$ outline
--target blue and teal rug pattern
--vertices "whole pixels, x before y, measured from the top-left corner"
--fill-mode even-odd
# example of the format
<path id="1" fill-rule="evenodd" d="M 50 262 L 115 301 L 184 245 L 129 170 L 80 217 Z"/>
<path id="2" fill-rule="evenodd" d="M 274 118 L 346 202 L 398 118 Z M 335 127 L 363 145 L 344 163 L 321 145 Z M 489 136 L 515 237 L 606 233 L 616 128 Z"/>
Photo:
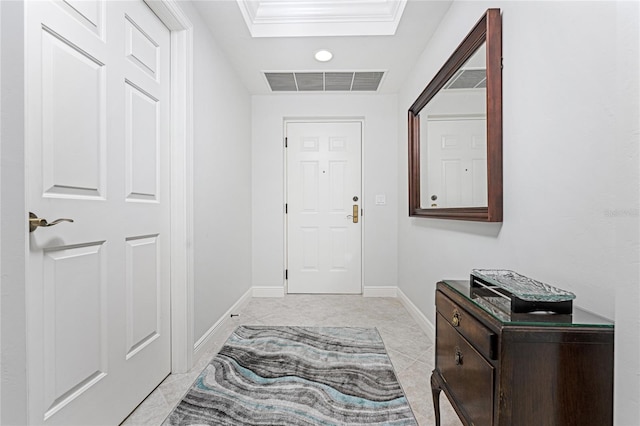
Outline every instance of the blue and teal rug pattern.
<path id="1" fill-rule="evenodd" d="M 200 375 L 180 403 L 162 425 L 404 425 L 417 425 L 377 330 L 373 328 L 240 326 L 236 329 L 219 352 Z"/>

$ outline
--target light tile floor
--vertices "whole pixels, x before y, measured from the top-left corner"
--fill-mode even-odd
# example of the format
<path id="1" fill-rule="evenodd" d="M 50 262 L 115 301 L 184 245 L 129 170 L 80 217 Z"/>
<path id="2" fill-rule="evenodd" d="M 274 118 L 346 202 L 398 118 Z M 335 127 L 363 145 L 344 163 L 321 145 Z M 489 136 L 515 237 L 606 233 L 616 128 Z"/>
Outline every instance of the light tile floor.
<path id="1" fill-rule="evenodd" d="M 434 346 L 403 306 L 399 300 L 391 298 L 365 298 L 361 296 L 326 295 L 288 295 L 283 298 L 254 298 L 234 317 L 225 322 L 209 349 L 187 374 L 170 374 L 157 389 L 123 422 L 123 426 L 142 425 L 160 425 L 185 394 L 195 379 L 218 351 L 234 329 L 240 325 L 342 326 L 363 327 L 375 327 L 379 330 L 399 380 L 420 426 L 435 425 L 430 385 L 430 376 L 434 363 Z M 440 398 L 442 426 L 457 426 L 462 425 L 443 393 Z"/>

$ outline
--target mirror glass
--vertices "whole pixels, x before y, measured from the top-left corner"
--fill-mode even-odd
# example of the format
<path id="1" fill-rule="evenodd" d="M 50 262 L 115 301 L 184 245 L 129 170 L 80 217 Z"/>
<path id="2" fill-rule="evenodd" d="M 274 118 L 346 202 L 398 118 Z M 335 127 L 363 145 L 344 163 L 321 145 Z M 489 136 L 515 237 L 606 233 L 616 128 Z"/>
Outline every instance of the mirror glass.
<path id="1" fill-rule="evenodd" d="M 495 222 L 501 222 L 503 218 L 502 143 L 502 38 L 500 9 L 488 9 L 408 109 L 409 216 L 416 217 Z"/>
<path id="2" fill-rule="evenodd" d="M 486 50 L 484 42 L 469 59 L 458 70 L 420 112 L 420 208 L 487 207 L 487 152 L 486 137 L 487 133 L 486 118 Z"/>

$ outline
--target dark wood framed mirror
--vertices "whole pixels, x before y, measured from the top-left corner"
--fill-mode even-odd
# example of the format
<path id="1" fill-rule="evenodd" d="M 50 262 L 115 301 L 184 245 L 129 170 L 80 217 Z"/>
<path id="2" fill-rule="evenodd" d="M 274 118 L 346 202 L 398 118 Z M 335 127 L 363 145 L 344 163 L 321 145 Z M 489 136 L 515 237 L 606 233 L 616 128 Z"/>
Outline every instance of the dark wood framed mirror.
<path id="1" fill-rule="evenodd" d="M 502 128 L 502 37 L 500 9 L 489 9 L 482 17 L 411 106 L 408 112 L 409 164 L 409 216 L 476 221 L 501 222 L 503 217 Z"/>

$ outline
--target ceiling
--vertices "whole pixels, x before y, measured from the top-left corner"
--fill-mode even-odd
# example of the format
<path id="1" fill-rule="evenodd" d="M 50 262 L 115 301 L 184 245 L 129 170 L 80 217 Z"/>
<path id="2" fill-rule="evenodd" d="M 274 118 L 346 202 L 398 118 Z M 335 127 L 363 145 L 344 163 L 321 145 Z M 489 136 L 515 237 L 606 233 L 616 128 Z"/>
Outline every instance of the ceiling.
<path id="1" fill-rule="evenodd" d="M 396 93 L 451 4 L 452 0 L 407 0 L 370 0 L 195 0 L 193 4 L 209 28 L 216 41 L 251 94 L 272 94 L 264 72 L 385 72 L 377 93 Z M 312 57 L 319 49 L 329 49 L 334 55 L 331 61 L 322 64 Z M 392 28 L 397 25 L 394 35 Z"/>

